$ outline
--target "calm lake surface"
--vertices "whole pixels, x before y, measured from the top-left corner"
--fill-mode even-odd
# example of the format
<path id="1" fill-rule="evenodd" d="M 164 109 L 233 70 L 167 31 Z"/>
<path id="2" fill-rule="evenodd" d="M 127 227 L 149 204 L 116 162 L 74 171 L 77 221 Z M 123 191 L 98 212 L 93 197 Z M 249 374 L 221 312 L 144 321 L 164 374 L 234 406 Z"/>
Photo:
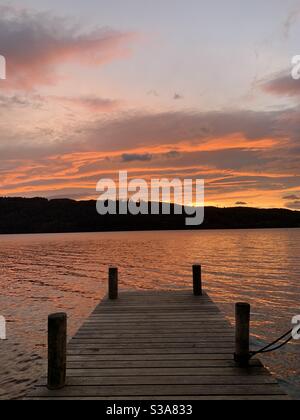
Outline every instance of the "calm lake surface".
<path id="1" fill-rule="evenodd" d="M 22 397 L 38 377 L 45 372 L 47 315 L 57 311 L 66 311 L 69 316 L 69 334 L 73 335 L 77 329 L 106 292 L 108 265 L 113 264 L 120 268 L 120 287 L 127 289 L 179 289 L 191 286 L 191 265 L 196 262 L 202 262 L 204 273 L 204 287 L 232 322 L 234 311 L 234 303 L 238 301 L 249 301 L 252 306 L 252 332 L 254 348 L 267 344 L 291 328 L 291 318 L 300 313 L 300 229 L 280 230 L 224 231 L 130 233 L 106 233 L 84 234 L 0 236 L 0 315 L 6 316 L 8 341 L 0 341 L 0 399 Z M 265 356 L 263 360 L 291 395 L 300 399 L 300 342 L 293 342 L 282 350 Z"/>

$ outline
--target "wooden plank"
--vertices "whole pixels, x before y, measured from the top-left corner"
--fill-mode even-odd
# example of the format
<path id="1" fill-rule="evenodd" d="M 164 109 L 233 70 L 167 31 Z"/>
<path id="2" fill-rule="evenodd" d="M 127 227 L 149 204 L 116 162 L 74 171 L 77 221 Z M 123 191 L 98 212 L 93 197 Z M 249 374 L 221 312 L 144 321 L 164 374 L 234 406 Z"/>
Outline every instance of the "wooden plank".
<path id="1" fill-rule="evenodd" d="M 127 325 L 123 327 L 119 325 L 115 326 L 109 326 L 105 325 L 90 327 L 85 328 L 84 331 L 97 331 L 106 332 L 111 331 L 112 334 L 120 333 L 127 334 L 127 332 L 144 333 L 152 333 L 156 334 L 161 332 L 166 333 L 170 332 L 171 333 L 178 332 L 178 334 L 186 332 L 194 333 L 207 333 L 212 332 L 216 334 L 222 334 L 222 331 L 228 333 L 231 331 L 225 328 L 223 330 L 219 328 L 214 329 L 213 327 L 208 331 L 204 329 L 202 330 L 200 325 L 198 329 L 197 326 L 191 327 L 187 326 L 186 328 L 182 325 L 172 325 L 168 326 L 164 325 L 154 325 L 149 324 L 149 326 L 145 324 L 145 325 L 134 326 Z M 79 332 L 83 332 L 82 328 Z"/>
<path id="2" fill-rule="evenodd" d="M 149 316 L 147 320 L 131 320 L 129 321 L 124 319 L 124 321 L 121 316 L 113 322 L 106 321 L 102 319 L 96 320 L 92 319 L 87 322 L 83 325 L 87 327 L 89 326 L 93 327 L 98 325 L 99 326 L 105 326 L 110 327 L 114 325 L 117 327 L 118 326 L 126 327 L 126 325 L 131 326 L 154 326 L 158 325 L 167 327 L 174 326 L 188 327 L 191 328 L 193 327 L 200 328 L 202 327 L 208 329 L 208 324 L 211 326 L 215 325 L 216 327 L 223 328 L 230 328 L 230 326 L 226 323 L 220 319 L 215 317 L 213 318 L 204 318 L 206 317 L 199 318 L 198 316 L 192 320 L 188 321 L 183 320 L 183 321 L 175 319 L 171 320 L 158 320 L 149 318 Z"/>
<path id="3" fill-rule="evenodd" d="M 177 316 L 169 317 L 153 317 L 149 318 L 149 314 L 145 317 L 144 313 L 139 313 L 133 317 L 129 318 L 124 313 L 120 313 L 117 317 L 109 317 L 105 318 L 100 315 L 96 317 L 94 315 L 89 318 L 84 325 L 99 323 L 108 324 L 112 324 L 119 321 L 123 323 L 148 323 L 151 321 L 158 323 L 165 323 L 165 324 L 174 322 L 187 324 L 189 323 L 193 323 L 204 324 L 206 320 L 211 323 L 215 322 L 222 325 L 226 325 L 229 329 L 231 327 L 229 323 L 220 316 L 202 315 L 198 313 L 191 316 L 182 318 Z"/>
<path id="4" fill-rule="evenodd" d="M 69 362 L 68 371 L 71 375 L 73 371 L 73 376 L 78 374 L 79 370 L 84 372 L 84 376 L 153 376 L 184 376 L 188 375 L 207 376 L 258 376 L 265 375 L 267 371 L 263 368 L 252 368 L 251 371 L 247 370 L 242 370 L 240 371 L 233 367 L 203 367 L 199 368 L 191 367 L 193 368 L 185 367 L 181 368 L 177 366 L 168 368 L 164 367 L 154 368 L 136 368 L 132 367 L 122 368 L 104 368 L 102 363 L 98 362 L 85 361 L 83 362 Z"/>
<path id="5" fill-rule="evenodd" d="M 195 338 L 190 336 L 177 338 L 178 337 L 160 337 L 152 336 L 140 338 L 132 338 L 128 337 L 124 338 L 102 338 L 101 335 L 93 334 L 89 335 L 85 334 L 86 335 L 78 335 L 72 339 L 71 343 L 87 343 L 91 341 L 96 342 L 102 344 L 122 344 L 143 343 L 141 344 L 150 343 L 190 343 L 195 344 Z M 198 344 L 212 344 L 214 343 L 219 344 L 220 339 L 214 336 L 203 338 L 203 336 L 198 336 Z M 233 339 L 232 335 L 227 337 L 222 337 L 222 343 L 229 343 L 232 347 Z"/>
<path id="6" fill-rule="evenodd" d="M 177 343 L 156 343 L 152 344 L 150 343 L 148 344 L 116 344 L 112 345 L 108 344 L 103 344 L 101 347 L 104 353 L 107 350 L 111 351 L 116 350 L 121 350 L 130 351 L 138 349 L 140 351 L 149 351 L 172 350 L 177 350 L 177 352 L 185 351 L 189 350 L 193 353 L 193 350 L 198 350 L 194 353 L 201 352 L 199 353 L 211 352 L 215 351 L 221 353 L 219 352 L 224 352 L 232 354 L 234 353 L 234 346 L 230 344 L 226 345 L 226 343 L 209 344 Z M 100 346 L 99 342 L 79 343 L 73 342 L 69 344 L 69 347 L 75 349 L 79 349 L 84 347 L 88 349 L 92 348 L 96 346 Z"/>
<path id="7" fill-rule="evenodd" d="M 168 338 L 185 339 L 189 339 L 193 338 L 201 341 L 201 338 L 205 337 L 210 338 L 216 340 L 220 340 L 219 334 L 216 338 L 216 332 L 209 333 L 209 332 L 200 333 L 198 332 L 192 333 L 188 333 L 182 332 L 178 338 L 178 333 L 175 332 L 171 333 L 142 333 L 138 334 L 134 333 L 124 334 L 116 334 L 104 333 L 100 331 L 96 330 L 88 331 L 83 330 L 82 333 L 80 330 L 75 336 L 79 338 L 89 337 L 107 339 L 107 340 L 114 339 L 135 339 L 162 338 L 166 339 Z M 220 331 L 220 335 L 222 334 L 222 339 L 228 339 L 232 340 L 235 336 L 231 332 L 227 333 L 223 333 Z"/>
<path id="8" fill-rule="evenodd" d="M 154 396 L 156 397 L 149 396 L 143 397 L 135 396 L 133 400 L 137 401 L 202 401 L 268 401 L 288 401 L 291 399 L 286 395 L 265 396 L 255 395 L 251 396 L 245 395 L 241 395 L 235 396 L 224 396 L 179 396 L 175 397 L 171 396 Z M 51 401 L 59 401 L 63 400 L 70 401 L 132 401 L 133 397 L 128 396 L 116 397 L 53 397 L 46 396 L 42 397 L 34 397 L 34 396 L 29 399 L 38 401 L 42 400 Z"/>
<path id="9" fill-rule="evenodd" d="M 164 355 L 168 354 L 171 356 L 175 354 L 194 354 L 195 356 L 203 354 L 223 354 L 230 355 L 232 359 L 233 347 L 223 347 L 217 348 L 214 346 L 200 347 L 195 345 L 195 347 L 176 347 L 178 346 L 172 348 L 166 345 L 163 347 L 157 347 L 141 348 L 138 344 L 134 347 L 129 347 L 125 346 L 110 348 L 112 347 L 102 348 L 97 344 L 75 344 L 72 342 L 70 342 L 68 347 L 69 351 L 79 350 L 83 351 L 85 350 L 91 353 L 99 354 L 114 355 L 144 355 L 159 354 Z"/>
<path id="10" fill-rule="evenodd" d="M 207 334 L 217 334 L 222 335 L 222 333 L 233 334 L 232 329 L 225 324 L 221 324 L 216 321 L 211 322 L 207 321 L 203 323 L 182 323 L 175 321 L 166 323 L 164 322 L 127 323 L 123 323 L 116 321 L 116 324 L 112 323 L 88 323 L 83 325 L 78 331 L 78 333 L 88 332 L 86 333 L 96 332 L 101 333 L 106 330 L 111 330 L 110 334 L 127 334 L 127 330 L 132 334 L 154 334 L 160 334 L 161 332 L 169 334 L 175 334 L 177 330 L 182 332 L 180 334 L 188 333 Z"/>
<path id="11" fill-rule="evenodd" d="M 151 385 L 125 386 L 66 386 L 63 390 L 55 391 L 50 391 L 52 396 L 67 396 L 79 397 L 84 396 L 95 397 L 99 396 L 108 397 L 119 397 L 128 395 L 133 397 L 138 396 L 154 396 L 165 395 L 176 396 L 180 397 L 185 395 L 204 396 L 248 395 L 263 395 L 267 396 L 272 395 L 283 395 L 283 393 L 280 389 L 277 384 L 233 385 L 187 385 Z M 37 389 L 38 396 L 45 396 L 49 395 L 48 389 L 42 387 Z"/>
<path id="12" fill-rule="evenodd" d="M 171 348 L 167 347 L 161 348 L 143 348 L 145 349 L 137 348 L 117 347 L 113 349 L 108 348 L 106 349 L 97 348 L 96 345 L 88 344 L 90 345 L 76 345 L 73 344 L 68 347 L 75 350 L 80 349 L 85 349 L 89 350 L 96 349 L 98 350 L 100 354 L 109 354 L 107 355 L 119 354 L 171 354 L 169 355 L 176 354 L 212 354 L 210 353 L 219 354 L 227 354 L 232 356 L 234 350 L 230 348 L 220 348 L 216 349 L 215 347 L 193 348 Z"/>
<path id="13" fill-rule="evenodd" d="M 117 369 L 124 368 L 199 368 L 209 368 L 214 367 L 230 368 L 234 369 L 236 373 L 240 375 L 245 372 L 248 376 L 249 372 L 244 370 L 241 372 L 235 369 L 235 365 L 233 361 L 227 360 L 155 360 L 117 360 L 105 360 L 105 364 L 103 363 L 103 359 L 96 356 L 92 357 L 90 355 L 86 356 L 69 356 L 69 369 L 74 368 L 78 368 L 81 366 L 88 368 L 88 363 L 90 363 L 94 370 L 105 368 L 113 368 Z M 251 369 L 251 375 L 254 371 L 253 367 Z M 262 372 L 266 373 L 268 371 L 265 370 Z"/>
<path id="14" fill-rule="evenodd" d="M 138 354 L 128 355 L 124 354 L 112 355 L 104 355 L 99 353 L 99 348 L 90 350 L 84 349 L 77 350 L 71 349 L 67 351 L 68 357 L 76 355 L 81 355 L 86 356 L 90 358 L 95 357 L 99 360 L 122 360 L 127 361 L 134 360 L 138 361 L 149 360 L 147 361 L 156 360 L 193 360 L 197 361 L 206 360 L 224 360 L 229 361 L 233 363 L 233 359 L 231 354 L 212 354 L 208 353 L 204 354 L 186 354 L 182 353 L 176 354 Z"/>
<path id="15" fill-rule="evenodd" d="M 185 375 L 179 376 L 131 376 L 93 376 L 87 377 L 84 372 L 83 376 L 75 375 L 77 376 L 69 376 L 67 384 L 69 386 L 96 386 L 145 385 L 157 385 L 161 386 L 164 385 L 251 385 L 276 384 L 276 380 L 269 376 L 245 376 L 234 375 L 222 376 L 220 375 L 216 376 L 183 376 Z"/>
<path id="16" fill-rule="evenodd" d="M 148 335 L 144 335 L 140 338 L 136 335 L 128 336 L 124 335 L 118 339 L 116 334 L 110 336 L 109 334 L 103 334 L 103 336 L 99 333 L 94 333 L 90 335 L 86 333 L 81 333 L 72 339 L 72 343 L 76 340 L 81 340 L 81 341 L 93 339 L 99 340 L 104 343 L 113 343 L 117 342 L 126 344 L 127 342 L 134 343 L 138 343 L 159 342 L 164 343 L 173 342 L 190 342 L 195 343 L 196 340 L 198 344 L 199 343 L 216 343 L 221 340 L 213 334 L 207 337 L 202 334 L 195 335 L 194 341 L 191 335 L 184 335 L 179 337 L 172 335 L 166 335 L 162 334 L 161 337 L 155 334 Z M 222 337 L 222 342 L 233 343 L 234 339 L 234 335 L 227 335 Z"/>

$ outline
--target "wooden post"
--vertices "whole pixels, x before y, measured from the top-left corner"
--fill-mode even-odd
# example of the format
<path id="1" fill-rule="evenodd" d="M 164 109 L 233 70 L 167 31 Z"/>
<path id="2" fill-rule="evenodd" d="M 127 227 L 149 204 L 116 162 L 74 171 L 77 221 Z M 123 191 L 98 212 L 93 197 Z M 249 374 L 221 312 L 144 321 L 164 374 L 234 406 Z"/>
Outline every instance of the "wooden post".
<path id="1" fill-rule="evenodd" d="M 49 316 L 48 321 L 48 390 L 56 390 L 60 389 L 64 387 L 66 383 L 66 359 L 67 337 L 67 315 L 64 313 L 57 313 Z"/>
<path id="2" fill-rule="evenodd" d="M 236 350 L 234 358 L 237 363 L 242 367 L 246 367 L 249 365 L 250 355 L 250 316 L 251 308 L 248 303 L 237 303 L 236 306 Z"/>
<path id="3" fill-rule="evenodd" d="M 201 265 L 193 265 L 193 287 L 194 295 L 197 296 L 202 296 L 202 270 Z"/>
<path id="4" fill-rule="evenodd" d="M 112 267 L 110 267 L 109 270 L 109 299 L 114 300 L 116 300 L 118 297 L 118 268 Z"/>

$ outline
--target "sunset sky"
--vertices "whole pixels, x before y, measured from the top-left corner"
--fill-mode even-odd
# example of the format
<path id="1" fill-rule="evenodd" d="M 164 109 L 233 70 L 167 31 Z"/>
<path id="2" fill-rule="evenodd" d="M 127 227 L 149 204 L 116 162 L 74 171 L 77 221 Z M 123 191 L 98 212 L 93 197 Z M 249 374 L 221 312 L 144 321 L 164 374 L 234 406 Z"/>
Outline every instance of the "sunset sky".
<path id="1" fill-rule="evenodd" d="M 300 82 L 291 78 L 292 57 L 300 54 L 300 0 L 253 0 L 249 2 L 238 0 L 30 0 L 0 1 L 0 53 L 7 59 L 7 80 L 0 80 L 0 196 L 10 196 L 87 199 L 97 197 L 96 185 L 100 178 L 116 177 L 119 170 L 128 170 L 133 178 L 204 178 L 206 183 L 206 204 L 222 206 L 244 205 L 262 207 L 286 207 L 300 210 Z"/>

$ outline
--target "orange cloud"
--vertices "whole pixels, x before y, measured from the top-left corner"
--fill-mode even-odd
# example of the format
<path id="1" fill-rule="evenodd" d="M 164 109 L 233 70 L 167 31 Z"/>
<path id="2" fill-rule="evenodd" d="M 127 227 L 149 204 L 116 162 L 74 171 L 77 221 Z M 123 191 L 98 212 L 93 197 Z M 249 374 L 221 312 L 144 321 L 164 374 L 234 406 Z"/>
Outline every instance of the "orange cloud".
<path id="1" fill-rule="evenodd" d="M 123 161 L 120 154 L 114 153 L 110 156 L 95 152 L 79 153 L 57 156 L 38 162 L 28 160 L 22 163 L 16 160 L 16 170 L 3 173 L 0 195 L 41 195 L 79 198 L 96 196 L 95 187 L 99 179 L 105 177 L 113 178 L 117 176 L 118 170 L 125 169 L 129 171 L 129 177 L 142 177 L 147 181 L 156 178 L 204 178 L 206 182 L 206 195 L 209 203 L 218 198 L 218 204 L 226 203 L 228 205 L 243 200 L 255 203 L 255 196 L 258 204 L 267 193 L 277 202 L 291 182 L 299 182 L 295 178 L 293 173 L 265 170 L 263 173 L 261 169 L 245 170 L 245 165 L 238 169 L 234 169 L 234 164 L 227 165 L 227 156 L 236 160 L 234 149 L 228 149 L 228 155 L 222 150 L 207 152 L 190 151 L 178 153 L 171 159 L 166 157 L 164 153 L 153 154 L 151 161 L 136 160 L 134 166 Z M 249 149 L 245 151 L 248 160 Z M 242 153 L 238 148 L 236 153 Z"/>
<path id="2" fill-rule="evenodd" d="M 147 180 L 164 177 L 171 178 L 204 178 L 206 182 L 206 193 L 207 203 L 233 205 L 237 202 L 246 202 L 250 205 L 284 205 L 283 197 L 289 189 L 295 191 L 300 187 L 299 166 L 299 151 L 295 150 L 294 139 L 299 130 L 296 112 L 279 112 L 262 113 L 233 111 L 229 113 L 192 113 L 184 112 L 153 114 L 127 113 L 84 123 L 75 124 L 71 133 L 64 130 L 56 140 L 56 133 L 49 136 L 49 141 L 42 143 L 36 135 L 23 141 L 23 131 L 11 141 L 5 141 L 7 132 L 2 130 L 4 140 L 0 146 L 1 174 L 0 195 L 10 195 L 82 198 L 96 197 L 95 185 L 101 177 L 116 177 L 119 170 L 129 170 L 129 177 L 142 177 Z"/>

